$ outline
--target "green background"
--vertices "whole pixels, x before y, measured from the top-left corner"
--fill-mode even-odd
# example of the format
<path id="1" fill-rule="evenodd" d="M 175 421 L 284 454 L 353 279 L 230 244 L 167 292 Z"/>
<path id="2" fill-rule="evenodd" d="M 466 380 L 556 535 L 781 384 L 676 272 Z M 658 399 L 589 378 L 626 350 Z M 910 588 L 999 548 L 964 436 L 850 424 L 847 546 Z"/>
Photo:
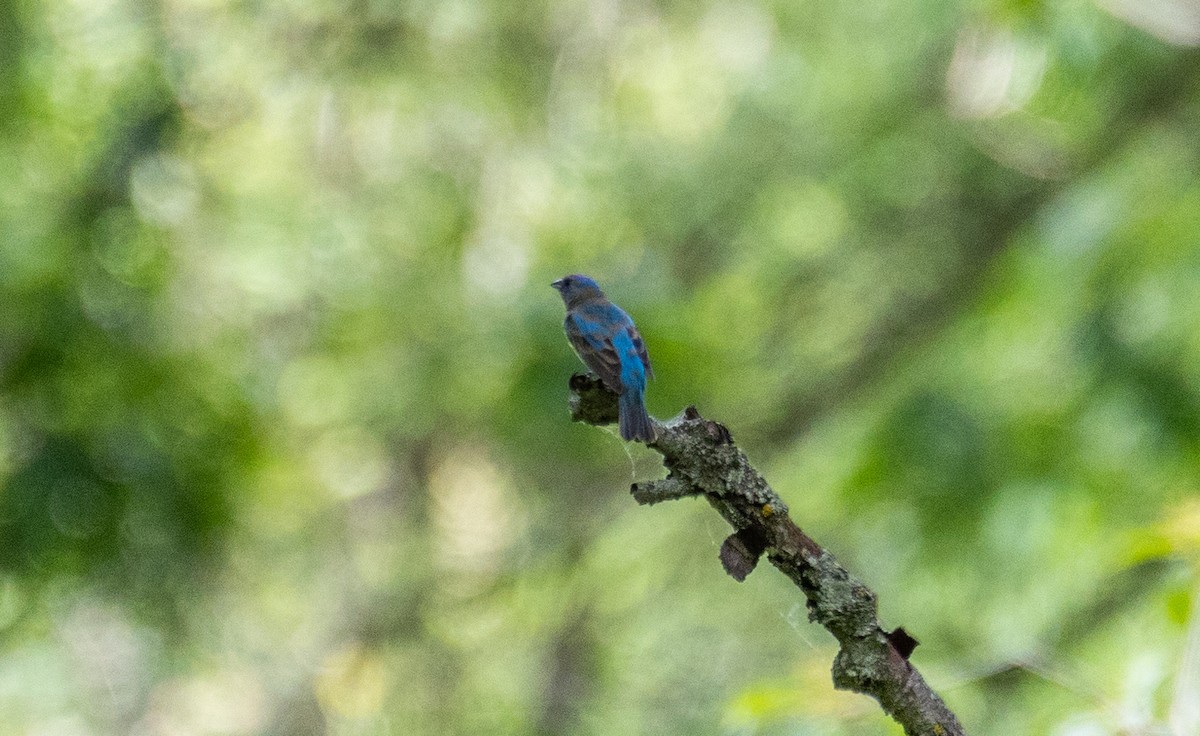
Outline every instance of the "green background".
<path id="1" fill-rule="evenodd" d="M 637 321 L 656 366 L 648 408 L 666 418 L 690 404 L 724 423 L 809 533 L 880 594 L 882 620 L 921 639 L 913 660 L 973 734 L 1200 734 L 1200 499 L 1200 11 L 1186 0 L 653 2 L 74 0 L 2 0 L 0 33 L 0 735 L 81 734 L 899 734 L 871 700 L 831 689 L 832 637 L 807 622 L 801 594 L 767 566 L 737 585 L 716 562 L 726 525 L 698 500 L 638 509 L 625 489 L 662 473 L 654 453 L 568 419 L 566 378 L 580 367 L 561 334 L 562 305 L 548 282 L 571 271 L 592 274 Z"/>

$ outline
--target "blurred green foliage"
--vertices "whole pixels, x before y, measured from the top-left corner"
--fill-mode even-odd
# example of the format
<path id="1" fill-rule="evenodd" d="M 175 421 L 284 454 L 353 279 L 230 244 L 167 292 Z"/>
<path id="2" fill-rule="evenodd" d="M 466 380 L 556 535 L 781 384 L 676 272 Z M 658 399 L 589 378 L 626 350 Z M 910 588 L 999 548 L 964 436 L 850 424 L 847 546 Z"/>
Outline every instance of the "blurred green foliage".
<path id="1" fill-rule="evenodd" d="M 721 573 L 715 552 L 727 529 L 700 503 L 636 509 L 622 489 L 660 472 L 654 454 L 567 420 L 565 379 L 579 367 L 560 333 L 561 306 L 548 281 L 569 272 L 589 272 L 637 319 L 656 365 L 648 406 L 665 418 L 690 403 L 727 424 L 804 526 L 880 594 L 882 618 L 922 639 L 914 660 L 974 734 L 1197 734 L 1200 725 L 1200 616 L 1195 615 L 1200 537 L 1200 142 L 1200 17 L 1187 1 L 1025 2 L 413 3 L 2 1 L 0 19 L 0 734 L 897 734 L 873 702 L 830 687 L 831 638 L 807 622 L 800 594 L 768 569 L 737 586 Z"/>

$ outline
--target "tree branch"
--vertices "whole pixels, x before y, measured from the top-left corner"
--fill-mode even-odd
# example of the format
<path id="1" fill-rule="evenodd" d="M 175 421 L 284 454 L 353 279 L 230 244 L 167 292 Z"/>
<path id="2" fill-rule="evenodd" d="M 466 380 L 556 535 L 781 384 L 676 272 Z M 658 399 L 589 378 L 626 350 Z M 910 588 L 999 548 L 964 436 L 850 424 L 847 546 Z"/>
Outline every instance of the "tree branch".
<path id="1" fill-rule="evenodd" d="M 957 736 L 965 733 L 958 720 L 907 659 L 917 642 L 901 628 L 887 633 L 878 622 L 876 595 L 841 566 L 833 556 L 808 536 L 789 518 L 787 507 L 732 441 L 729 431 L 719 423 L 702 418 L 694 407 L 688 407 L 681 415 L 664 424 L 657 422 L 658 438 L 648 446 L 662 454 L 669 475 L 666 479 L 633 485 L 630 491 L 639 504 L 651 504 L 691 496 L 703 496 L 736 530 L 722 545 L 719 557 L 727 573 L 741 582 L 754 568 L 762 554 L 801 589 L 808 599 L 809 618 L 831 632 L 841 645 L 832 667 L 834 687 L 871 696 L 911 736 Z M 572 420 L 597 425 L 613 423 L 617 415 L 617 399 L 595 376 L 576 374 L 570 379 Z"/>

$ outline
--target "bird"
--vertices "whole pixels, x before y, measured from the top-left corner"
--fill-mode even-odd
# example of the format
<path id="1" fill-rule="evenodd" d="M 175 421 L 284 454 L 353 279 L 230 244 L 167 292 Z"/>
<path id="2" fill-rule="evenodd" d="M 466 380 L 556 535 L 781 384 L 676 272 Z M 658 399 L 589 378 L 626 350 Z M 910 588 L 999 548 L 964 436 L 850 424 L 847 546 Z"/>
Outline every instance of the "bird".
<path id="1" fill-rule="evenodd" d="M 595 280 L 583 274 L 571 274 L 552 282 L 551 286 L 559 291 L 567 310 L 564 327 L 569 342 L 578 356 L 588 368 L 597 374 L 605 386 L 618 395 L 619 433 L 622 439 L 648 443 L 656 440 L 657 430 L 646 409 L 644 400 L 647 378 L 653 378 L 653 371 L 644 342 L 630 316 L 607 298 Z"/>

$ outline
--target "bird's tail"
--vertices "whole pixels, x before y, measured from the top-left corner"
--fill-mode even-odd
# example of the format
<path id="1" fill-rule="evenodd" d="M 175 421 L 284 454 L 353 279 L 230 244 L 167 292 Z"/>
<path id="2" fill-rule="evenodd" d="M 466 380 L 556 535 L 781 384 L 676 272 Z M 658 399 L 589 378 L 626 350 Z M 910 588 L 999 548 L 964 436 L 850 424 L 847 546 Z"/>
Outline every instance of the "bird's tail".
<path id="1" fill-rule="evenodd" d="M 627 389 L 619 396 L 619 433 L 623 440 L 635 440 L 647 443 L 654 441 L 656 437 L 656 430 L 653 421 L 646 411 L 643 393 L 632 389 Z"/>

